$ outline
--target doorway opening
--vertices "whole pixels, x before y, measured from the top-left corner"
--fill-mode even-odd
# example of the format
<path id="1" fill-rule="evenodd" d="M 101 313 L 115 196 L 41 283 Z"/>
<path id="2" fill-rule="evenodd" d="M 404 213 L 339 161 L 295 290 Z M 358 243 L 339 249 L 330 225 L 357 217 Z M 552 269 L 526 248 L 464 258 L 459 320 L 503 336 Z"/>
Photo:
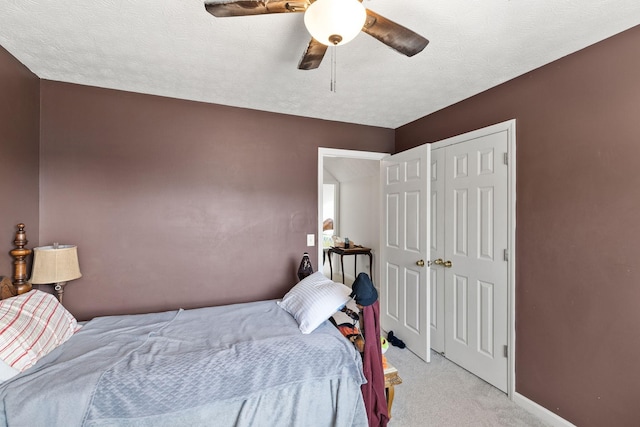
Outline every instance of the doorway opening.
<path id="1" fill-rule="evenodd" d="M 390 154 L 337 149 L 318 148 L 318 255 L 317 264 L 327 277 L 331 276 L 326 250 L 338 239 L 348 238 L 353 243 L 373 249 L 373 277 L 379 277 L 376 256 L 379 252 L 380 242 L 380 179 L 380 161 Z M 332 260 L 333 272 L 333 280 L 341 282 L 344 276 L 344 283 L 350 286 L 359 271 L 369 272 L 369 258 L 361 256 L 357 258 L 357 270 L 352 262 L 345 263 L 345 271 L 340 271 L 340 263 L 336 259 Z"/>

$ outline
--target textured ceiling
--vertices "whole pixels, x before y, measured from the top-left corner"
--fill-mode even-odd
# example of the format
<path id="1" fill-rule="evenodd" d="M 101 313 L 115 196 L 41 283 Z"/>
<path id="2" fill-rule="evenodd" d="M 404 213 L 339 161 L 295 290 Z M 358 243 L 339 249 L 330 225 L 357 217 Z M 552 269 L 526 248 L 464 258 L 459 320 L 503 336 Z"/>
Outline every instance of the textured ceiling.
<path id="1" fill-rule="evenodd" d="M 640 24 L 640 0 L 363 0 L 366 7 L 425 36 L 430 42 L 423 52 L 411 58 L 404 57 L 363 32 L 350 43 L 336 48 L 336 92 L 330 92 L 331 68 L 329 51 L 318 70 L 300 71 L 296 67 L 309 39 L 300 13 L 224 18 L 216 18 L 206 12 L 202 0 L 0 0 L 0 44 L 40 78 L 296 115 L 392 128 L 396 128 L 636 25 Z"/>

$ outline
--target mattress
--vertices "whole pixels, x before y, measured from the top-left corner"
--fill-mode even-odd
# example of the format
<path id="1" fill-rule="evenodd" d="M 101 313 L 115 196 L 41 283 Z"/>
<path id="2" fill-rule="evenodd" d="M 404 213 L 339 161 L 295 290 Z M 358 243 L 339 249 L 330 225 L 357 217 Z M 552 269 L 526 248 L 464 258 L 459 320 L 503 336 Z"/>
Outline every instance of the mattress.
<path id="1" fill-rule="evenodd" d="M 242 304 L 137 315 L 100 317 L 88 322 L 66 342 L 38 361 L 36 365 L 0 385 L 0 426 L 183 426 L 368 426 L 360 388 L 365 381 L 360 355 L 329 321 L 309 334 L 302 334 L 295 320 L 273 300 Z"/>

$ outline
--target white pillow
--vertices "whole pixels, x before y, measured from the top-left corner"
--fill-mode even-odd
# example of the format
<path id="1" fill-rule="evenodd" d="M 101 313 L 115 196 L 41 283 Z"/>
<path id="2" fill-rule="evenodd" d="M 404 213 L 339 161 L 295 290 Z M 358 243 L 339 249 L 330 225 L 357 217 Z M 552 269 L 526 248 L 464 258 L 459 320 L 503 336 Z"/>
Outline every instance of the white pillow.
<path id="1" fill-rule="evenodd" d="M 351 289 L 344 285 L 334 282 L 326 277 L 319 271 L 305 278 L 293 287 L 278 304 L 282 308 L 292 315 L 297 322 L 302 333 L 307 334 L 314 330 L 337 311 L 345 305 L 350 298 Z"/>
<path id="2" fill-rule="evenodd" d="M 33 290 L 27 293 L 0 301 L 0 359 L 13 368 L 21 372 L 32 366 L 42 357 L 70 338 L 74 332 L 77 324 L 76 320 L 58 301 L 53 295 L 37 290 Z"/>

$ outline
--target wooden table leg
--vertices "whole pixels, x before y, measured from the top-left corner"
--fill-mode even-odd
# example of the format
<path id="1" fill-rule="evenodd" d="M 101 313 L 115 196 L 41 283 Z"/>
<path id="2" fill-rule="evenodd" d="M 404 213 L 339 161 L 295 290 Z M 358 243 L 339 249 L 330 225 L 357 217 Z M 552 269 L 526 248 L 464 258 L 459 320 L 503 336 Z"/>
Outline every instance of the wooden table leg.
<path id="1" fill-rule="evenodd" d="M 394 398 L 394 386 L 392 385 L 388 387 L 387 387 L 385 391 L 386 391 L 388 414 L 389 419 L 391 419 L 391 410 Z"/>
<path id="2" fill-rule="evenodd" d="M 356 277 L 356 279 L 358 275 L 357 266 L 357 255 L 358 254 L 354 255 L 354 277 Z"/>
<path id="3" fill-rule="evenodd" d="M 341 268 L 343 279 L 343 284 L 345 284 L 345 273 L 343 259 L 344 254 L 341 254 L 340 257 L 341 264 Z"/>
<path id="4" fill-rule="evenodd" d="M 389 419 L 391 419 L 391 411 L 394 398 L 394 386 L 397 385 L 402 384 L 402 380 L 398 374 L 398 370 L 387 362 L 384 372 L 385 384 L 385 392 L 386 396 L 388 413 Z"/>
<path id="5" fill-rule="evenodd" d="M 333 278 L 332 261 L 332 253 L 330 250 L 327 255 L 328 255 L 329 264 L 330 268 L 330 275 L 331 281 Z"/>

